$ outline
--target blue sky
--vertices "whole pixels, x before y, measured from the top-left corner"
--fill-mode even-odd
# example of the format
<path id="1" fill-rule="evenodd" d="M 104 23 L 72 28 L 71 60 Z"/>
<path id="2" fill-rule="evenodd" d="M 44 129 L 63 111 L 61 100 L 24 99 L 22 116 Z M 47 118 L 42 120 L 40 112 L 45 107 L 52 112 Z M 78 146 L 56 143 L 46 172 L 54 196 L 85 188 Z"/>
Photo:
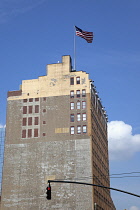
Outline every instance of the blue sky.
<path id="1" fill-rule="evenodd" d="M 140 172 L 139 160 L 140 156 L 140 96 L 139 92 L 140 88 L 140 30 L 139 24 L 140 16 L 140 0 L 119 0 L 115 1 L 109 0 L 44 0 L 0 0 L 0 69 L 1 73 L 0 80 L 0 126 L 5 125 L 6 119 L 6 99 L 7 91 L 12 90 L 18 90 L 22 80 L 33 79 L 46 74 L 46 65 L 52 63 L 56 63 L 61 60 L 61 55 L 71 55 L 72 59 L 74 58 L 74 24 L 81 29 L 94 32 L 94 40 L 92 44 L 87 43 L 83 38 L 76 37 L 76 70 L 83 70 L 89 73 L 92 80 L 94 80 L 103 104 L 106 108 L 109 119 L 109 139 L 110 161 L 110 174 L 114 174 L 134 172 Z M 140 202 L 139 198 L 123 194 L 116 192 L 112 192 L 112 197 L 116 206 L 117 210 L 123 209 L 132 210 L 140 210 Z M 135 193 L 140 195 L 140 177 L 124 177 L 122 178 L 111 178 L 111 186 L 117 188 Z M 140 174 L 128 174 L 135 176 Z"/>

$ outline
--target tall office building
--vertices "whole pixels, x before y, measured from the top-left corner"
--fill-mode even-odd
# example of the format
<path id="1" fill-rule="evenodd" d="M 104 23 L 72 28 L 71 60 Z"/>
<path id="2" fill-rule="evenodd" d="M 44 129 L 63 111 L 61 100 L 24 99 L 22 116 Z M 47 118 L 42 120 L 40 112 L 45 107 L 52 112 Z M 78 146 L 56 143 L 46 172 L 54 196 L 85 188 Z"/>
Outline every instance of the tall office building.
<path id="1" fill-rule="evenodd" d="M 56 183 L 52 183 L 52 199 L 47 201 L 46 196 L 47 179 L 66 180 L 70 180 L 91 183 L 110 187 L 109 173 L 108 152 L 107 129 L 107 121 L 105 112 L 93 83 L 89 78 L 89 74 L 83 71 L 73 71 L 70 56 L 62 56 L 62 63 L 51 64 L 47 65 L 47 72 L 46 76 L 41 76 L 37 79 L 27 80 L 22 81 L 22 85 L 20 86 L 20 90 L 8 92 L 6 134 L 3 175 L 2 186 L 2 195 L 1 210 L 50 210 L 54 209 L 67 210 L 116 210 L 111 198 L 109 189 L 102 188 L 83 185 Z"/>

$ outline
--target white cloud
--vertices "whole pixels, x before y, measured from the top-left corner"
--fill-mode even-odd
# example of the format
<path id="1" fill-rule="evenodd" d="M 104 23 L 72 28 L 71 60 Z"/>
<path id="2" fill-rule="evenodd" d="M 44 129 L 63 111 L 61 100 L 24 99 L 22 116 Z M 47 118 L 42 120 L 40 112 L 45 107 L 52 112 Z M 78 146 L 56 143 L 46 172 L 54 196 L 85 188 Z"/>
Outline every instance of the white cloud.
<path id="1" fill-rule="evenodd" d="M 131 210 L 140 210 L 139 208 L 135 206 L 132 206 L 128 209 Z"/>
<path id="2" fill-rule="evenodd" d="M 109 151 L 110 159 L 113 160 L 122 160 L 127 159 L 133 156 L 135 152 L 140 152 L 140 134 L 132 135 L 132 126 L 124 123 L 123 121 L 112 121 L 108 123 L 108 135 Z"/>

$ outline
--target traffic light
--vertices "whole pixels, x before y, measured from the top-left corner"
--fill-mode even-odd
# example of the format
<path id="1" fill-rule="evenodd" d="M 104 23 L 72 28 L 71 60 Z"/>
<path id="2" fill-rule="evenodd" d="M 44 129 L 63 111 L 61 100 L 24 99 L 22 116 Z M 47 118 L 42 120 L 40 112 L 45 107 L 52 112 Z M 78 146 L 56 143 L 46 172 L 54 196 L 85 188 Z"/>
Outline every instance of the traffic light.
<path id="1" fill-rule="evenodd" d="M 49 200 L 51 200 L 51 187 L 49 182 L 49 185 L 46 189 L 46 196 L 47 194 L 46 198 Z"/>

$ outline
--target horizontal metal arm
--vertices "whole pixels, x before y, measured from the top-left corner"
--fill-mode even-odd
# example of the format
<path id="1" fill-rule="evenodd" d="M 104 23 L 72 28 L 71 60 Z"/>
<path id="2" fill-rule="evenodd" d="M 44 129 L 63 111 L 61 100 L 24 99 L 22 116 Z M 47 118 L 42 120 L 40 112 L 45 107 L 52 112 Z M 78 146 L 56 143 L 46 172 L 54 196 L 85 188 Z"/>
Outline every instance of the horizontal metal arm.
<path id="1" fill-rule="evenodd" d="M 55 182 L 59 183 L 63 183 L 78 184 L 87 185 L 99 187 L 108 189 L 117 191 L 128 194 L 134 196 L 139 197 L 140 199 L 140 195 L 135 194 L 133 193 L 118 189 L 104 186 L 100 185 L 98 185 L 87 183 L 81 182 L 67 181 L 53 180 L 48 180 L 48 183 Z"/>

